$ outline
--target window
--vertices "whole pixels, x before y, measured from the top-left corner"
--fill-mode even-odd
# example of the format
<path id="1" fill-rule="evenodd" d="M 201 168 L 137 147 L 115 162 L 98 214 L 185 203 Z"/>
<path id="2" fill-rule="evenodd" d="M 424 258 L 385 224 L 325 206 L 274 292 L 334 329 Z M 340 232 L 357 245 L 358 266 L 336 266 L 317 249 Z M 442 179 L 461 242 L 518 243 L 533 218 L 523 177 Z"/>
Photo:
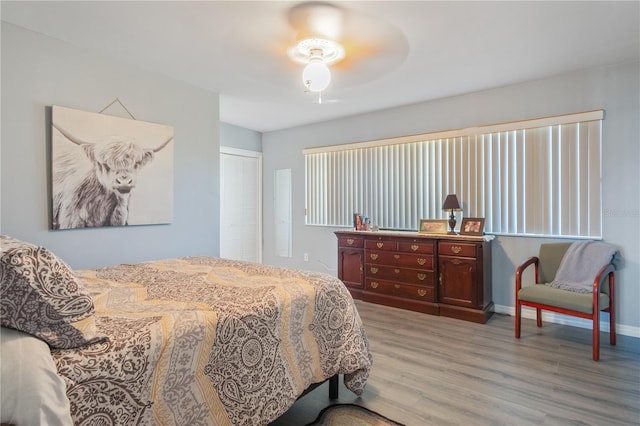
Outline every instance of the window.
<path id="1" fill-rule="evenodd" d="M 353 213 L 366 214 L 374 225 L 384 228 L 416 230 L 419 218 L 446 218 L 448 214 L 440 209 L 447 194 L 456 193 L 466 217 L 485 217 L 485 231 L 489 233 L 578 237 L 601 237 L 601 129 L 604 112 L 600 110 L 590 112 L 451 131 L 334 146 L 305 149 L 306 173 L 306 223 L 310 225 L 352 226 Z"/>

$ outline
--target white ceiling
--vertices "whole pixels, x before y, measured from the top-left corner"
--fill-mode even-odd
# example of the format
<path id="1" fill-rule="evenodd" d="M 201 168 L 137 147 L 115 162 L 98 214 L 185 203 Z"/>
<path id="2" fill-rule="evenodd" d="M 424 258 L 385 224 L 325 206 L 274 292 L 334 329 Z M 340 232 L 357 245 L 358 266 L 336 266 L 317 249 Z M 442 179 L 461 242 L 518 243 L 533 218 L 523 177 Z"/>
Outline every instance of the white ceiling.
<path id="1" fill-rule="evenodd" d="M 132 65 L 162 74 L 220 94 L 220 121 L 263 132 L 506 85 L 596 66 L 640 60 L 640 5 L 639 1 L 497 2 L 374 1 L 334 2 L 323 9 L 339 10 L 342 21 L 342 40 L 347 51 L 347 59 L 332 68 L 332 83 L 323 95 L 324 104 L 318 105 L 316 95 L 304 92 L 301 77 L 302 66 L 293 63 L 286 57 L 286 49 L 300 37 L 299 16 L 300 2 L 278 1 L 150 1 L 132 2 L 124 1 L 16 2 L 3 0 L 1 6 L 2 20 L 30 29 Z"/>

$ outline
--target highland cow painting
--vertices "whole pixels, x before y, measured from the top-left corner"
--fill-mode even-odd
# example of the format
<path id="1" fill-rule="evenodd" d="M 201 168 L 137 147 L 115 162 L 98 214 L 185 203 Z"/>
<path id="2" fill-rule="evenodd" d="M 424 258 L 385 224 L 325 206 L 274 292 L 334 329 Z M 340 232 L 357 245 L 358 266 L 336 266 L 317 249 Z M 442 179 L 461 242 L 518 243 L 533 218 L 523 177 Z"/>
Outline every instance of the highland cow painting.
<path id="1" fill-rule="evenodd" d="M 52 111 L 52 219 L 51 228 L 56 229 L 157 224 L 164 224 L 172 222 L 173 199 L 173 130 L 170 126 L 53 106 Z"/>

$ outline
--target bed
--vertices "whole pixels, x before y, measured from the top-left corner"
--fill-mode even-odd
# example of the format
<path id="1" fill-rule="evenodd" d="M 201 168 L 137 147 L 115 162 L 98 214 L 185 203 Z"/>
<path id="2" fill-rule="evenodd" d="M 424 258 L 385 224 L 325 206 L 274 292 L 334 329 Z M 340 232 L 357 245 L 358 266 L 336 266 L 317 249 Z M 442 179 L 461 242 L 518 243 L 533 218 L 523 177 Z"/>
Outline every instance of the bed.
<path id="1" fill-rule="evenodd" d="M 345 387 L 359 395 L 364 389 L 372 363 L 367 337 L 353 301 L 342 282 L 330 275 L 210 257 L 177 258 L 72 272 L 66 264 L 47 249 L 2 236 L 1 307 L 2 328 L 2 422 L 64 424 L 71 419 L 75 425 L 148 424 L 177 425 L 266 425 L 284 413 L 307 388 L 342 374 Z M 45 397 L 39 396 L 40 413 L 19 414 L 25 403 L 20 392 L 33 393 L 39 382 L 46 384 Z M 31 380 L 10 378 L 10 374 L 38 374 L 38 368 L 49 375 Z M 26 373 L 16 367 L 23 364 L 28 367 Z M 55 365 L 55 374 L 51 377 L 51 365 Z M 5 337 L 14 344 L 6 346 Z"/>

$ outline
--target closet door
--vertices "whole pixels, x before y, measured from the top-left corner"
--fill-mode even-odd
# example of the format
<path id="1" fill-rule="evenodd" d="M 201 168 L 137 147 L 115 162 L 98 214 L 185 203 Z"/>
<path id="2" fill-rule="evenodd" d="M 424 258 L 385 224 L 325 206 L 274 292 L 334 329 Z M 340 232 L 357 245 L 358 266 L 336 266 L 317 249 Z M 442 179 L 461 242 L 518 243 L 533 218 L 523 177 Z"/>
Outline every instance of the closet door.
<path id="1" fill-rule="evenodd" d="M 262 262 L 262 153 L 225 147 L 221 147 L 220 163 L 221 167 L 220 246 L 220 256 L 224 258 L 257 262 Z"/>

